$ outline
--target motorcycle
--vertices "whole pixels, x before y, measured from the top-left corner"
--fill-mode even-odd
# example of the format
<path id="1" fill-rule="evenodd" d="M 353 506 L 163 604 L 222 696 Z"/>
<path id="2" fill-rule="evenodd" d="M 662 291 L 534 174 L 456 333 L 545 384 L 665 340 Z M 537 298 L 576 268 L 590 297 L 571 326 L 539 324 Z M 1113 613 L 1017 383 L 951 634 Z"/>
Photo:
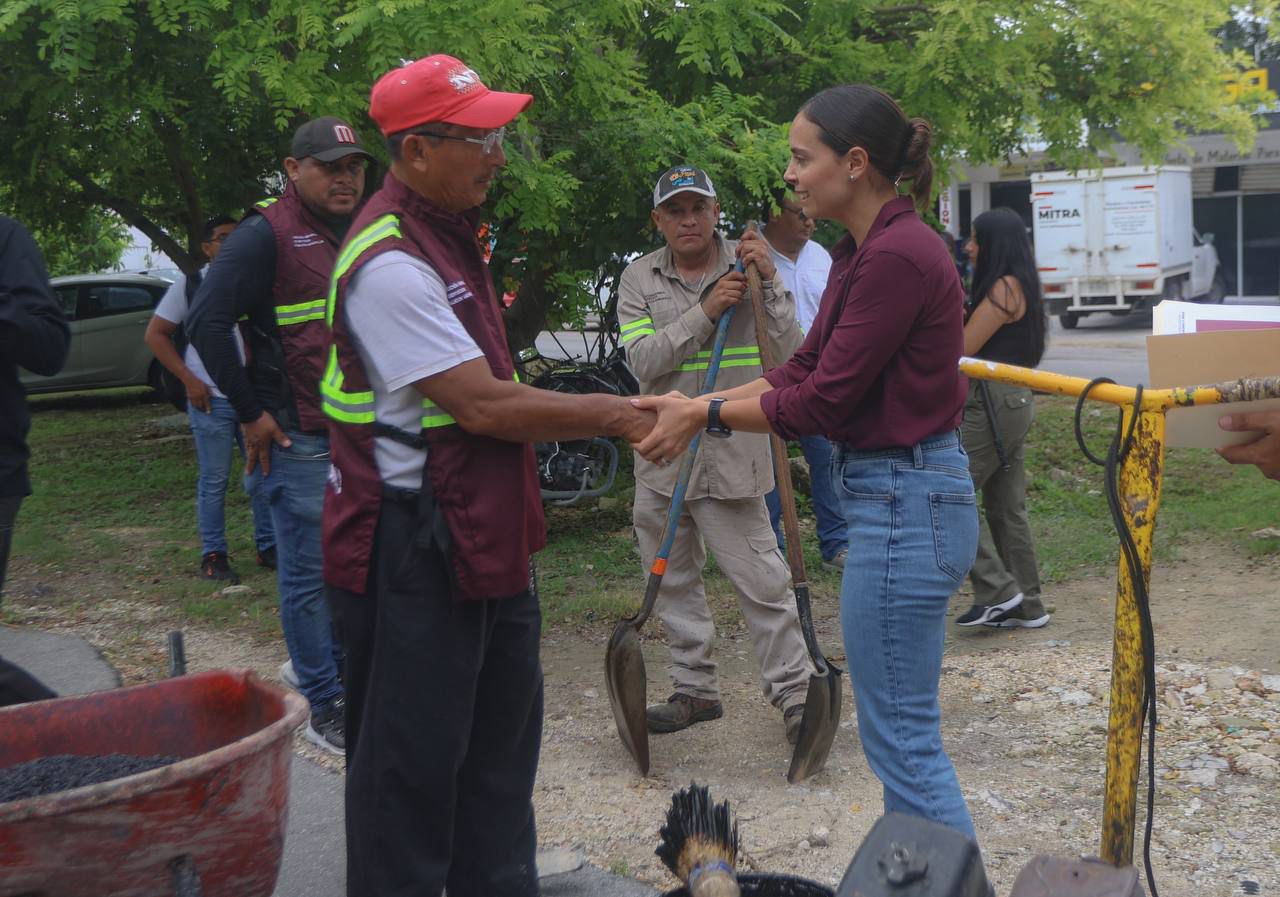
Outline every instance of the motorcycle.
<path id="1" fill-rule="evenodd" d="M 626 363 L 625 352 L 618 339 L 616 319 L 610 308 L 603 316 L 594 344 L 589 344 L 583 330 L 586 357 L 571 356 L 557 338 L 551 334 L 566 359 L 545 359 L 535 346 L 518 352 L 516 361 L 521 380 L 536 388 L 577 395 L 600 393 L 622 396 L 638 395 L 639 382 Z M 613 486 L 619 462 L 618 449 L 612 440 L 599 436 L 592 438 L 535 443 L 535 448 L 542 499 L 549 504 L 567 506 L 607 494 Z"/>

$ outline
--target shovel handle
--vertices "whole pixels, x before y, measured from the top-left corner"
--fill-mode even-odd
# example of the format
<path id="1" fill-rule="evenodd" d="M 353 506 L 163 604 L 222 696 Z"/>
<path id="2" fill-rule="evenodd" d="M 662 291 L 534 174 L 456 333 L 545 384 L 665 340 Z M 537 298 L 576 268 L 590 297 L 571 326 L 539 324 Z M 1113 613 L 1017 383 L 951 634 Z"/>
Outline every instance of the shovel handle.
<path id="1" fill-rule="evenodd" d="M 652 612 L 678 528 L 702 435 L 698 433 L 691 442 L 684 455 L 656 556 L 649 572 L 644 599 L 641 607 L 633 619 L 636 630 L 642 627 Z M 720 316 L 711 357 L 701 393 L 707 393 L 714 389 L 735 308 L 731 306 Z"/>
<path id="2" fill-rule="evenodd" d="M 770 436 L 776 483 L 783 518 L 787 557 L 790 564 L 799 620 L 806 647 L 819 675 L 825 675 L 828 665 L 819 647 L 813 627 L 808 584 L 800 537 L 793 482 L 785 441 L 774 432 Z M 764 308 L 762 280 L 756 265 L 752 263 L 746 269 L 749 290 L 748 295 L 753 314 L 757 341 L 759 347 L 763 372 L 768 373 L 776 366 L 768 333 L 768 326 Z M 746 230 L 754 229 L 755 221 L 747 222 Z"/>

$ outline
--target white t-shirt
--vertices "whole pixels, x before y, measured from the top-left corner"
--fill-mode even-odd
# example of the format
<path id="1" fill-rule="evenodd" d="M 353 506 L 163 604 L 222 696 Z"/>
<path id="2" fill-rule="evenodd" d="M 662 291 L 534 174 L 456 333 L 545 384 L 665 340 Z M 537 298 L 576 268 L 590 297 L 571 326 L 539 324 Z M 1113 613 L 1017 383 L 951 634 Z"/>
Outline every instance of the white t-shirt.
<path id="1" fill-rule="evenodd" d="M 808 240 L 802 248 L 795 262 L 770 246 L 771 254 L 785 287 L 795 298 L 797 306 L 797 321 L 802 331 L 807 334 L 817 315 L 822 294 L 825 290 L 832 262 L 830 255 L 824 247 L 812 240 Z"/>
<path id="2" fill-rule="evenodd" d="M 420 432 L 424 397 L 412 384 L 484 355 L 451 309 L 443 280 L 429 264 L 406 253 L 394 250 L 380 254 L 363 265 L 348 285 L 344 307 L 346 319 L 375 395 L 375 419 L 415 434 Z M 381 479 L 389 486 L 420 490 L 426 453 L 382 437 L 375 440 L 375 454 Z"/>
<path id="3" fill-rule="evenodd" d="M 189 306 L 186 294 L 186 275 L 179 275 L 178 279 L 170 285 L 155 309 L 154 315 L 176 325 L 183 325 L 189 313 Z M 184 354 L 183 360 L 188 369 L 209 388 L 213 396 L 225 398 L 224 394 L 217 389 L 195 347 L 188 342 Z M 241 362 L 244 363 L 245 355 L 243 339 L 237 327 L 233 335 Z M 201 271 L 202 277 L 208 270 L 207 264 Z"/>

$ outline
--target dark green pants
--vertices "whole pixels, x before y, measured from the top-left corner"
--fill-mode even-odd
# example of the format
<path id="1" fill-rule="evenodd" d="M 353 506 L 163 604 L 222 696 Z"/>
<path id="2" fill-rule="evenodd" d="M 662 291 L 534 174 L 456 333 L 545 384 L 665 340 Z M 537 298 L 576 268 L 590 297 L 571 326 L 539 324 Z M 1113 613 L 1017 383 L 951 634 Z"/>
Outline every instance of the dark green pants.
<path id="1" fill-rule="evenodd" d="M 1033 418 L 1032 394 L 1028 388 L 992 382 L 986 383 L 994 409 L 995 430 L 1003 447 L 1008 469 L 1003 469 L 993 434 L 990 412 L 984 401 L 980 381 L 971 379 L 961 429 L 962 443 L 969 456 L 972 479 L 981 496 L 982 516 L 977 557 L 970 572 L 975 604 L 986 605 L 1001 603 L 1021 591 L 1027 599 L 1038 600 L 1041 590 L 1037 561 L 1025 506 L 1024 442 Z"/>

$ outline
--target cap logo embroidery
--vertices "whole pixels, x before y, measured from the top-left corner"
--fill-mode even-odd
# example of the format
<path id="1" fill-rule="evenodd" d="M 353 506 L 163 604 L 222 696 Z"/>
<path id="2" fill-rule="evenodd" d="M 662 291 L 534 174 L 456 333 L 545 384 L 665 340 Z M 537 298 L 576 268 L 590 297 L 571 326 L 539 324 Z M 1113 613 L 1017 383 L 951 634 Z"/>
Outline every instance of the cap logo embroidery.
<path id="1" fill-rule="evenodd" d="M 694 171 L 690 169 L 682 169 L 671 173 L 669 177 L 670 183 L 674 186 L 686 186 L 693 185 L 696 181 L 696 175 Z"/>
<path id="2" fill-rule="evenodd" d="M 480 78 L 474 70 L 464 67 L 452 69 L 448 76 L 449 82 L 458 93 L 466 93 L 481 86 Z"/>
<path id="3" fill-rule="evenodd" d="M 340 143 L 349 144 L 355 144 L 356 140 L 354 132 L 349 126 L 343 125 L 334 125 L 333 129 L 335 140 Z"/>

